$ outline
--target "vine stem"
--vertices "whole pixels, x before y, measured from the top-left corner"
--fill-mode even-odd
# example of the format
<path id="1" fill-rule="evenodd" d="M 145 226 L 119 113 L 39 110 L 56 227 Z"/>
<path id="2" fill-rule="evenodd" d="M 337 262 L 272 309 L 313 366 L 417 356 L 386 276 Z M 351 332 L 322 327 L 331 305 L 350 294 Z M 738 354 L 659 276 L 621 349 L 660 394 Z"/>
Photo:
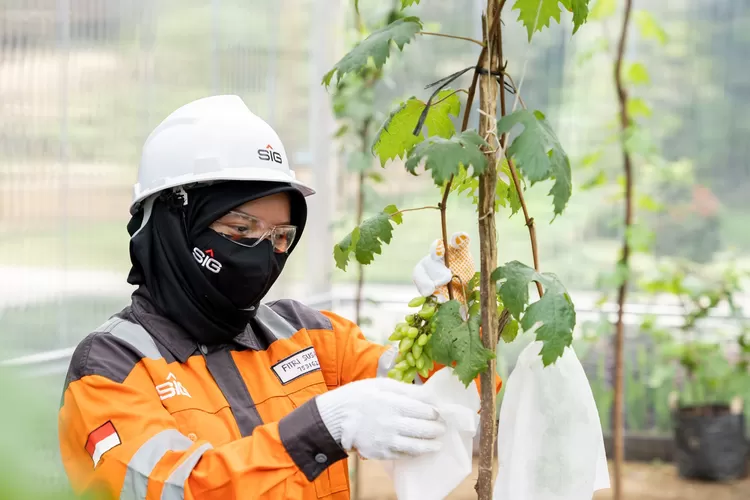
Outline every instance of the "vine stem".
<path id="1" fill-rule="evenodd" d="M 509 135 L 506 131 L 501 138 L 501 148 L 508 162 L 511 177 L 519 197 L 519 200 L 525 220 L 525 224 L 528 228 L 530 239 L 534 268 L 539 273 L 540 269 L 535 223 L 534 219 L 530 216 L 517 170 L 513 161 L 507 154 L 506 146 Z M 523 109 L 527 109 L 519 90 L 512 78 L 508 73 L 503 74 L 509 81 Z M 543 288 L 540 282 L 534 281 L 540 298 L 543 296 Z M 503 108 L 502 114 L 505 115 L 505 106 L 504 91 L 502 91 L 503 97 L 501 101 Z"/>
<path id="2" fill-rule="evenodd" d="M 398 211 L 391 215 L 392 218 L 392 216 L 397 214 L 401 214 L 407 212 L 426 210 L 435 209 L 433 210 L 438 210 L 441 208 L 438 206 L 422 206 L 424 207 L 419 207 L 403 209 Z"/>
<path id="3" fill-rule="evenodd" d="M 509 74 L 505 74 L 505 78 L 506 77 L 513 88 L 516 95 L 523 109 L 527 109 L 527 108 L 520 94 L 520 90 L 516 85 L 511 75 Z"/>
<path id="4" fill-rule="evenodd" d="M 439 33 L 433 32 L 421 31 L 417 34 L 432 36 L 448 38 L 467 41 L 477 44 L 483 47 L 485 46 L 481 41 L 468 37 Z"/>
<path id="5" fill-rule="evenodd" d="M 628 240 L 629 231 L 633 221 L 633 175 L 631 158 L 626 146 L 626 132 L 630 124 L 630 119 L 627 108 L 627 96 L 622 77 L 622 68 L 629 24 L 632 8 L 632 0 L 625 0 L 624 14 L 614 69 L 614 77 L 619 105 L 620 129 L 620 140 L 623 157 L 623 166 L 625 178 L 625 200 L 624 233 L 620 263 L 627 271 L 630 257 L 630 246 Z M 623 406 L 624 386 L 623 376 L 624 364 L 624 327 L 623 323 L 624 307 L 628 284 L 628 273 L 626 272 L 618 291 L 618 307 L 615 340 L 615 383 L 613 431 L 614 443 L 614 481 L 613 496 L 614 500 L 621 500 L 623 494 L 622 477 L 622 470 L 624 459 L 624 410 Z"/>
<path id="6" fill-rule="evenodd" d="M 540 268 L 535 223 L 534 219 L 530 215 L 524 197 L 522 188 L 517 170 L 512 159 L 506 156 L 508 163 L 511 177 L 519 197 L 519 201 L 525 218 L 525 224 L 528 228 L 530 239 L 534 268 L 538 272 L 540 272 Z M 543 287 L 539 281 L 535 281 L 536 286 L 540 299 L 543 295 Z M 503 144 L 503 151 L 505 149 Z"/>
<path id="7" fill-rule="evenodd" d="M 483 346 L 494 353 L 497 347 L 498 337 L 498 321 L 497 294 L 495 283 L 490 277 L 497 265 L 497 240 L 495 214 L 495 203 L 497 183 L 497 147 L 483 151 L 488 165 L 479 177 L 478 200 L 478 224 L 480 244 L 480 287 L 481 335 Z M 496 0 L 487 0 L 485 14 L 482 20 L 485 45 L 482 59 L 478 67 L 486 69 L 486 73 L 479 76 L 479 94 L 480 100 L 479 135 L 484 138 L 496 134 L 498 101 L 503 99 L 502 85 L 498 85 L 496 75 L 502 68 L 503 55 L 502 48 L 502 23 L 500 19 L 500 3 Z M 493 495 L 493 470 L 496 435 L 496 401 L 495 392 L 496 360 L 493 356 L 486 369 L 480 375 L 481 408 L 480 413 L 480 440 L 478 475 L 476 489 L 479 500 L 491 500 Z"/>
<path id="8" fill-rule="evenodd" d="M 462 121 L 461 132 L 467 130 L 470 115 L 478 83 L 479 72 L 474 71 L 471 83 L 468 90 L 468 94 Z M 438 206 L 441 212 L 441 232 L 443 241 L 446 246 L 448 241 L 447 232 L 447 224 L 446 217 L 447 201 L 451 188 L 455 176 L 452 175 L 445 185 L 442 199 Z M 496 11 L 493 23 L 489 31 L 492 35 L 500 24 L 500 12 L 506 0 L 502 0 L 499 7 Z M 478 57 L 476 66 L 479 67 L 484 61 L 487 51 L 487 45 L 482 44 L 483 48 Z M 447 285 L 449 300 L 454 298 L 451 279 Z M 444 253 L 444 263 L 446 267 L 450 267 L 448 252 Z"/>
<path id="9" fill-rule="evenodd" d="M 452 96 L 460 92 L 467 93 L 468 95 L 468 91 L 467 89 L 459 88 L 461 89 L 457 89 L 439 100 L 435 101 L 430 105 L 435 106 L 446 100 Z"/>

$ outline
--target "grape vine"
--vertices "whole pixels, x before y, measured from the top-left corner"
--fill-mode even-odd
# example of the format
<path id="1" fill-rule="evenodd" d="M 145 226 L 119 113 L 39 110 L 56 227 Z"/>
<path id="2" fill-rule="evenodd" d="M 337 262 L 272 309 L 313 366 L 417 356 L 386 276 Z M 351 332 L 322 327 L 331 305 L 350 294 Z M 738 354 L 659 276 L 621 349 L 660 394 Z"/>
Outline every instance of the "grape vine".
<path id="1" fill-rule="evenodd" d="M 426 379 L 439 364 L 453 367 L 455 375 L 467 386 L 480 375 L 482 391 L 480 470 L 477 488 L 480 499 L 490 499 L 495 417 L 494 392 L 494 353 L 499 338 L 511 343 L 520 331 L 534 331 L 542 346 L 539 354 L 545 367 L 556 361 L 571 343 L 576 320 L 575 307 L 565 287 L 553 273 L 540 273 L 533 218 L 529 214 L 522 193 L 538 184 L 549 182 L 555 218 L 563 214 L 572 193 L 571 162 L 542 111 L 527 108 L 519 94 L 525 74 L 520 78 L 518 87 L 507 72 L 508 62 L 503 58 L 501 14 L 507 0 L 489 0 L 482 18 L 483 34 L 481 42 L 461 36 L 423 32 L 423 21 L 415 15 L 401 15 L 386 26 L 375 31 L 345 54 L 321 80 L 324 86 L 338 85 L 348 75 L 382 69 L 394 50 L 405 51 L 420 33 L 479 43 L 483 46 L 476 63 L 425 87 L 435 89 L 425 101 L 413 95 L 399 104 L 385 119 L 371 146 L 382 167 L 399 160 L 411 175 L 429 174 L 442 196 L 437 206 L 400 209 L 392 205 L 358 225 L 332 249 L 337 267 L 345 271 L 351 258 L 363 265 L 370 264 L 393 239 L 396 226 L 403 224 L 405 211 L 438 208 L 443 242 L 448 239 L 445 216 L 449 194 L 468 195 L 477 206 L 477 222 L 480 234 L 480 272 L 464 288 L 465 304 L 453 296 L 453 283 L 448 284 L 449 301 L 439 303 L 435 296 L 414 298 L 408 305 L 413 309 L 394 330 L 389 340 L 398 343 L 399 354 L 388 376 L 410 384 L 418 376 Z M 587 21 L 589 0 L 515 0 L 510 10 L 518 13 L 518 19 L 526 28 L 529 42 L 553 20 L 560 24 L 563 10 L 571 12 L 574 33 Z M 510 217 L 522 210 L 532 243 L 533 268 L 516 260 L 498 267 L 494 214 L 502 208 L 510 208 Z M 480 126 L 478 130 L 467 128 L 476 93 L 479 97 Z M 470 71 L 474 75 L 468 89 L 450 89 L 451 82 Z M 506 111 L 505 90 L 515 94 L 523 109 Z M 401 0 L 401 11 L 418 4 L 421 0 Z M 532 302 L 528 286 L 535 283 L 540 298 Z M 453 124 L 464 110 L 460 130 Z M 498 171 L 506 173 L 511 182 L 500 179 Z M 511 142 L 510 133 L 521 129 Z M 468 94 L 463 105 L 459 94 Z M 446 251 L 445 264 L 450 267 Z"/>

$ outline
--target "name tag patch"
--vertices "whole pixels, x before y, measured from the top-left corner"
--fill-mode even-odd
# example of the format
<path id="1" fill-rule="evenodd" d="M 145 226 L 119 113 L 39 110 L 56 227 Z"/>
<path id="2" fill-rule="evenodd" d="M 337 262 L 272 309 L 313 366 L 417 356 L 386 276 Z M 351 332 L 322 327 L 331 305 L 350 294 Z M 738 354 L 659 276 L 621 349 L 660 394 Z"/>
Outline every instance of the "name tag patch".
<path id="1" fill-rule="evenodd" d="M 320 370 L 319 362 L 314 347 L 311 346 L 292 355 L 283 359 L 271 367 L 283 386 L 299 377 L 312 372 Z"/>

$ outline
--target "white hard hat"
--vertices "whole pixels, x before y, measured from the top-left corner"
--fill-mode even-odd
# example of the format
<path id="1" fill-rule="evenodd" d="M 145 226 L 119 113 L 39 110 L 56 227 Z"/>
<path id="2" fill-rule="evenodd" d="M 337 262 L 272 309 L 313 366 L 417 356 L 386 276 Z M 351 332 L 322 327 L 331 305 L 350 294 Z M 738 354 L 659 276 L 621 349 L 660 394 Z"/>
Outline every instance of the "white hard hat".
<path id="1" fill-rule="evenodd" d="M 179 186 L 225 180 L 270 181 L 290 183 L 306 197 L 315 192 L 312 188 L 297 180 L 289 165 L 287 156 L 280 138 L 270 125 L 250 111 L 241 98 L 235 95 L 222 95 L 198 99 L 179 108 L 162 121 L 151 133 L 144 144 L 130 211 L 134 215 L 141 202 L 160 191 Z"/>

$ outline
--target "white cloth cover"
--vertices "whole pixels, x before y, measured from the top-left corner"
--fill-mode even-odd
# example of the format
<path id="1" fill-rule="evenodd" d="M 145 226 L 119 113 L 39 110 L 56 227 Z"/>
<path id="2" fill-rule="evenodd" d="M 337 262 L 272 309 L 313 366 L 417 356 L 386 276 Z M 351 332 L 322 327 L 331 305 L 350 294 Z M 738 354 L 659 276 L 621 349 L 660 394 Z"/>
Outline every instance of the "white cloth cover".
<path id="1" fill-rule="evenodd" d="M 398 500 L 441 500 L 450 494 L 472 471 L 472 451 L 473 439 L 478 429 L 480 401 L 475 381 L 466 387 L 456 378 L 451 367 L 444 367 L 427 380 L 423 387 L 434 395 L 438 410 L 447 427 L 447 431 L 443 437 L 440 451 L 418 457 L 381 462 L 392 480 Z"/>
<path id="2" fill-rule="evenodd" d="M 498 471 L 493 496 L 494 500 L 591 500 L 595 491 L 610 488 L 609 476 L 600 420 L 588 379 L 572 347 L 566 348 L 562 357 L 553 364 L 545 368 L 539 355 L 542 345 L 541 341 L 533 341 L 521 353 L 515 367 L 505 384 L 505 392 L 499 416 L 498 443 Z"/>

